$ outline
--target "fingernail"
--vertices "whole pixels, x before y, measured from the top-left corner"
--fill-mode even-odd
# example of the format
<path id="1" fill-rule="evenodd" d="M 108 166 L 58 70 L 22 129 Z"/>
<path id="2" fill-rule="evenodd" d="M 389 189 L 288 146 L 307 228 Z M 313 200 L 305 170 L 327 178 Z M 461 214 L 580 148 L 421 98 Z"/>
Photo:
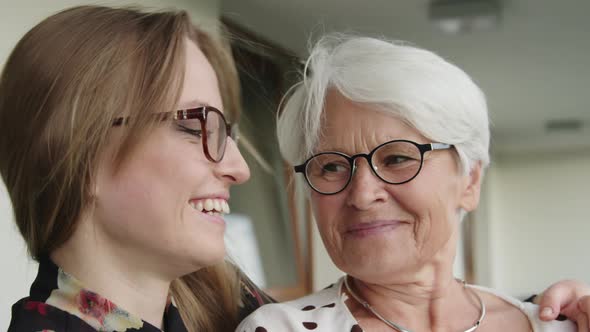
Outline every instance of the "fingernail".
<path id="1" fill-rule="evenodd" d="M 548 317 L 552 315 L 553 313 L 553 309 L 550 307 L 544 307 L 541 312 L 541 316 Z"/>

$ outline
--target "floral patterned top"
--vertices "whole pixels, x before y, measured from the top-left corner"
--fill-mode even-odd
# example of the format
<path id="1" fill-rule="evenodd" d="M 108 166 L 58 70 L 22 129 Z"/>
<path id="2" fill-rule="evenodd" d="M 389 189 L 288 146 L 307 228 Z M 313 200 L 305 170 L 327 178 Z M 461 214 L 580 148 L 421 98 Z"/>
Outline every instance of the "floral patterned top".
<path id="1" fill-rule="evenodd" d="M 84 288 L 80 281 L 63 271 L 48 258 L 40 259 L 38 274 L 30 289 L 30 295 L 14 304 L 12 308 L 12 319 L 7 332 L 65 332 L 69 331 L 84 332 L 160 332 L 160 329 L 134 316 L 102 296 Z M 254 286 L 243 283 L 244 299 L 244 305 L 240 310 L 240 315 L 244 317 L 263 304 L 273 301 Z M 178 309 L 170 302 L 165 310 L 164 325 L 164 332 L 187 332 Z"/>

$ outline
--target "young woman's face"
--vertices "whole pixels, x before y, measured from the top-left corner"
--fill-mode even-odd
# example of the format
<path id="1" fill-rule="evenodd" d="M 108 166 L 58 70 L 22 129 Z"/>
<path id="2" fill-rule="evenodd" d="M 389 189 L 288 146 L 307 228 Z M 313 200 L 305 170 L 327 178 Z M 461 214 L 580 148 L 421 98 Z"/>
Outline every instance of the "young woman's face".
<path id="1" fill-rule="evenodd" d="M 182 130 L 183 121 L 199 121 L 195 120 L 182 120 L 163 123 L 131 152 L 132 156 L 114 173 L 110 164 L 104 163 L 97 177 L 96 204 L 94 215 L 98 231 L 107 246 L 151 269 L 162 268 L 173 277 L 194 271 L 202 267 L 220 262 L 225 254 L 224 239 L 225 224 L 223 216 L 228 211 L 230 185 L 243 183 L 250 177 L 249 170 L 234 141 L 228 137 L 225 155 L 221 162 L 213 163 L 206 158 L 200 137 Z M 183 88 L 177 110 L 207 105 L 223 110 L 216 74 L 200 49 L 191 41 L 186 42 L 186 65 Z"/>

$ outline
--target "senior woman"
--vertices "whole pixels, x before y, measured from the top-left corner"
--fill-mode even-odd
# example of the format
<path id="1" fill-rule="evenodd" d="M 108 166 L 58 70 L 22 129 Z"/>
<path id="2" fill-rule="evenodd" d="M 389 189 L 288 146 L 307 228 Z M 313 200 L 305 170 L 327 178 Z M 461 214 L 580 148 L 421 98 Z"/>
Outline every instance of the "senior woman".
<path id="1" fill-rule="evenodd" d="M 431 52 L 406 45 L 370 38 L 333 35 L 322 38 L 314 47 L 306 67 L 306 76 L 288 98 L 277 125 L 282 154 L 309 183 L 313 212 L 324 244 L 334 264 L 348 275 L 322 291 L 292 302 L 264 306 L 242 322 L 237 331 L 468 331 L 576 331 L 575 325 L 569 321 L 541 322 L 536 306 L 482 287 L 467 285 L 453 276 L 453 265 L 459 233 L 459 224 L 464 215 L 477 207 L 484 170 L 489 162 L 489 133 L 487 107 L 484 94 L 463 71 Z"/>

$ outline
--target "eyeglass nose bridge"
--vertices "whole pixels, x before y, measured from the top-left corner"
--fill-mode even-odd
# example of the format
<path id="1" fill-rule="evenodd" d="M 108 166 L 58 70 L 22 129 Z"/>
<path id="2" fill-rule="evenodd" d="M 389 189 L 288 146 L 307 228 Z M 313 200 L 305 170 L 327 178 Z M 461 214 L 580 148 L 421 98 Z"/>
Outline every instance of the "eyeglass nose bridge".
<path id="1" fill-rule="evenodd" d="M 381 179 L 381 177 L 377 174 L 377 170 L 373 164 L 371 160 L 372 158 L 372 154 L 373 153 L 369 154 L 359 153 L 361 154 L 356 154 L 352 156 L 348 157 L 352 167 L 351 168 L 350 177 L 348 182 L 347 185 L 351 182 L 354 175 L 357 169 L 357 162 L 356 164 L 357 159 L 362 157 L 362 158 L 366 159 L 369 166 L 373 173 L 377 178 Z"/>

